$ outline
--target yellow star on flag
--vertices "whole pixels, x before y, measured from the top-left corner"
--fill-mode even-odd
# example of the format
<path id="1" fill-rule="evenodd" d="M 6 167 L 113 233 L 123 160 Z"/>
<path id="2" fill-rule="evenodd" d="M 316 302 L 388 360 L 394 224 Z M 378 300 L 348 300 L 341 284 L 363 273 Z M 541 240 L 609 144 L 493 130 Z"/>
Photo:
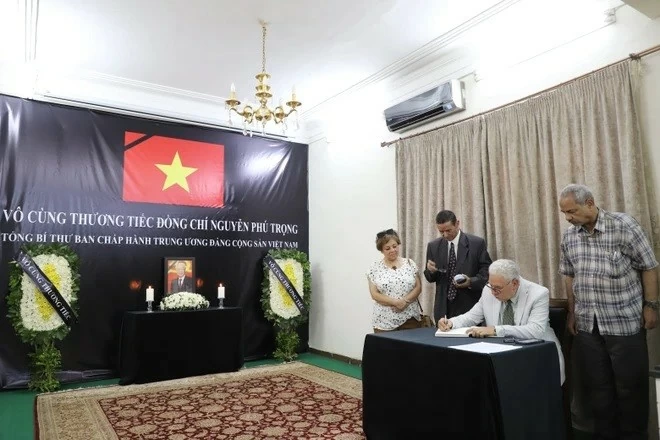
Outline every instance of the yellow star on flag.
<path id="1" fill-rule="evenodd" d="M 186 191 L 190 193 L 189 188 L 186 178 L 191 174 L 197 171 L 197 168 L 187 167 L 183 166 L 177 150 L 171 164 L 154 164 L 166 175 L 166 179 L 163 185 L 162 191 L 174 185 L 178 185 Z"/>

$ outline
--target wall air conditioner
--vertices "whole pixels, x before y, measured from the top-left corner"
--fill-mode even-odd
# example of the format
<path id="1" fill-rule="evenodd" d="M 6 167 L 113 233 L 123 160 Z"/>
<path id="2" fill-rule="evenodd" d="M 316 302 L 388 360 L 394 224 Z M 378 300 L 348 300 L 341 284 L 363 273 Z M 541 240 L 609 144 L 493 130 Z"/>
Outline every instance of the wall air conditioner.
<path id="1" fill-rule="evenodd" d="M 447 116 L 465 109 L 464 94 L 464 85 L 462 81 L 456 80 L 451 80 L 434 88 L 391 107 L 384 111 L 387 126 L 390 132 L 402 132 L 433 120 Z"/>

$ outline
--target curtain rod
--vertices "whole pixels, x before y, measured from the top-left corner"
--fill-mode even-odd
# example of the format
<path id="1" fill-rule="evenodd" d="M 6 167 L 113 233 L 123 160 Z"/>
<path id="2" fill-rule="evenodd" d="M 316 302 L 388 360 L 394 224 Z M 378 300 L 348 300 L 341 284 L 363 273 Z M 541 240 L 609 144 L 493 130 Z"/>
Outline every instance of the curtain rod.
<path id="1" fill-rule="evenodd" d="M 643 57 L 654 53 L 660 51 L 660 45 L 657 45 L 638 53 L 632 53 L 626 58 L 612 63 L 579 76 L 519 99 L 499 106 L 494 108 L 442 126 L 427 130 L 407 136 L 401 137 L 393 141 L 381 142 L 381 147 L 386 147 L 402 140 L 408 139 L 427 134 L 433 131 L 441 129 L 470 120 L 470 119 L 483 116 L 499 110 L 533 98 L 550 91 L 579 80 L 590 75 L 626 61 L 629 59 L 638 60 Z"/>

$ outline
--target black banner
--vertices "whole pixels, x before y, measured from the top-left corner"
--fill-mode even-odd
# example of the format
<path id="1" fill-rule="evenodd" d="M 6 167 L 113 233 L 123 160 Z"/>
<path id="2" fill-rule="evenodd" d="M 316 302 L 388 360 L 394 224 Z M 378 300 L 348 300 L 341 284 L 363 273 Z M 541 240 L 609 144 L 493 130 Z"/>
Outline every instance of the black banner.
<path id="1" fill-rule="evenodd" d="M 0 335 L 0 389 L 27 385 L 28 349 L 15 334 L 7 316 L 8 268 L 20 248 L 31 243 L 63 243 L 71 247 L 80 257 L 80 287 L 77 303 L 77 324 L 59 345 L 62 353 L 62 378 L 64 382 L 91 377 L 111 377 L 117 373 L 121 321 L 126 311 L 146 310 L 146 288 L 155 288 L 155 306 L 159 305 L 167 285 L 177 276 L 175 267 L 166 267 L 163 262 L 184 257 L 194 257 L 195 291 L 214 303 L 220 283 L 225 287 L 225 305 L 243 308 L 244 357 L 248 360 L 268 356 L 274 349 L 273 325 L 264 318 L 260 300 L 264 257 L 270 249 L 294 249 L 308 253 L 308 145 L 285 141 L 244 136 L 234 132 L 155 121 L 32 101 L 0 95 Z M 307 348 L 307 325 L 301 332 L 302 349 Z M 198 335 L 210 341 L 214 335 Z"/>
<path id="2" fill-rule="evenodd" d="M 270 255 L 266 255 L 264 259 L 267 265 L 285 289 L 291 298 L 301 314 L 305 312 L 305 307 L 302 299 L 293 285 L 274 259 Z"/>
<path id="3" fill-rule="evenodd" d="M 49 302 L 53 308 L 68 327 L 77 322 L 77 318 L 67 301 L 65 300 L 50 279 L 46 276 L 32 259 L 28 253 L 21 249 L 17 255 L 16 262 L 30 278 Z"/>

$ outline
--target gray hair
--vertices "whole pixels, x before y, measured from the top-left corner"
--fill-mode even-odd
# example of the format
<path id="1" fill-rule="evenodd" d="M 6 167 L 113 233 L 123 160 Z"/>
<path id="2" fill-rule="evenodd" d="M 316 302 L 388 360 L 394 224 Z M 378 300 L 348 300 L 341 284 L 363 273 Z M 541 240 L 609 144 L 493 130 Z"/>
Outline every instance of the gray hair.
<path id="1" fill-rule="evenodd" d="M 559 199 L 561 200 L 567 198 L 568 196 L 572 196 L 577 204 L 582 205 L 586 204 L 588 199 L 594 200 L 594 196 L 590 189 L 586 186 L 581 184 L 569 184 L 561 191 Z"/>
<path id="2" fill-rule="evenodd" d="M 520 278 L 520 269 L 517 263 L 512 260 L 504 259 L 498 259 L 492 263 L 489 267 L 489 275 L 496 275 L 501 276 L 507 281 L 511 281 Z"/>

